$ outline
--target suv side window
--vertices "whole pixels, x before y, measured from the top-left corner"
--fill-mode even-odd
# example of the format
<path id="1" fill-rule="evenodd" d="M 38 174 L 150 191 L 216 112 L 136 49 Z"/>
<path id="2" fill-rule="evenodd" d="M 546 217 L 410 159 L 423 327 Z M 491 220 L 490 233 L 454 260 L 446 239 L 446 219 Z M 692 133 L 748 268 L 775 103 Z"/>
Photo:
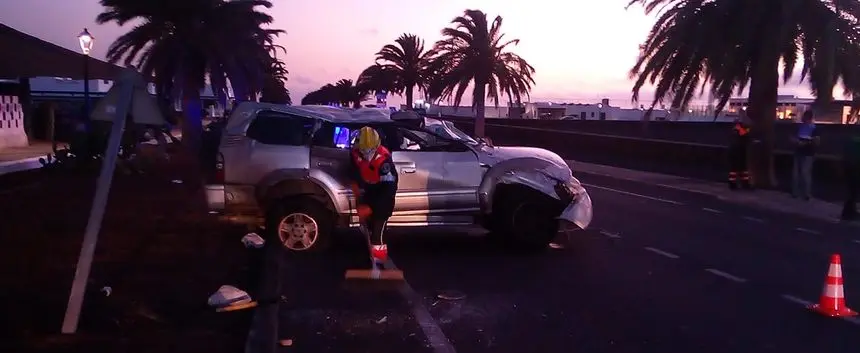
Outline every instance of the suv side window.
<path id="1" fill-rule="evenodd" d="M 264 144 L 276 145 L 297 146 L 306 145 L 312 129 L 314 125 L 313 119 L 284 113 L 269 111 L 260 111 L 249 126 L 246 132 L 247 137 Z"/>

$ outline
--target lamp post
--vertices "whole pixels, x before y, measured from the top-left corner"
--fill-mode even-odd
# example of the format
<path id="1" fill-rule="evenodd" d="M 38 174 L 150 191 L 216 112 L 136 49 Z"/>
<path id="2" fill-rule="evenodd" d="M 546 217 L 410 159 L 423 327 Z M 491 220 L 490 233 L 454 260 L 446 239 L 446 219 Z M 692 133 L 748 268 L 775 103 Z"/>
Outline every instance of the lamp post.
<path id="1" fill-rule="evenodd" d="M 79 43 L 84 57 L 84 103 L 83 107 L 84 115 L 82 120 L 78 126 L 81 127 L 85 126 L 89 119 L 89 63 L 90 53 L 94 43 L 94 37 L 89 33 L 87 28 L 85 28 L 78 36 Z"/>

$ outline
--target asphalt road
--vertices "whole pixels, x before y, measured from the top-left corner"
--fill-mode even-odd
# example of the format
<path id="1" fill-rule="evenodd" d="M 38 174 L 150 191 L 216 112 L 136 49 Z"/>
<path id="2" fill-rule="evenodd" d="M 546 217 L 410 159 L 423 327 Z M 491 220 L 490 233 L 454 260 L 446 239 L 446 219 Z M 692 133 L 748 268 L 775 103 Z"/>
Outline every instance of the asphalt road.
<path id="1" fill-rule="evenodd" d="M 492 246 L 481 237 L 450 230 L 391 231 L 389 237 L 392 260 L 405 273 L 409 290 L 348 291 L 341 288 L 343 272 L 349 266 L 362 266 L 360 242 L 347 242 L 330 256 L 310 258 L 284 258 L 283 293 L 288 299 L 279 312 L 278 328 L 281 339 L 294 339 L 289 352 L 729 352 L 856 352 L 860 344 L 860 321 L 820 317 L 803 307 L 819 298 L 831 253 L 841 253 L 848 305 L 860 306 L 860 230 L 844 225 L 737 206 L 707 196 L 599 176 L 578 175 L 588 188 L 594 201 L 596 217 L 591 230 L 571 233 L 564 249 L 551 249 L 543 255 L 519 257 Z M 458 293 L 466 296 L 460 300 L 438 299 L 439 293 Z"/>

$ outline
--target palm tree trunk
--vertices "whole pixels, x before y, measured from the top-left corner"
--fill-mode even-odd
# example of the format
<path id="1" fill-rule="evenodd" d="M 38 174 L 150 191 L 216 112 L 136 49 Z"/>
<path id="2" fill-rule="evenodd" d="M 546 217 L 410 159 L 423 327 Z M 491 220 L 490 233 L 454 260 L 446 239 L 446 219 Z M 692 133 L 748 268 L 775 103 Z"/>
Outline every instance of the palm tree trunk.
<path id="1" fill-rule="evenodd" d="M 476 82 L 475 85 L 473 98 L 475 101 L 475 110 L 476 114 L 475 121 L 475 137 L 485 137 L 485 107 L 486 85 L 485 83 L 480 83 Z"/>
<path id="2" fill-rule="evenodd" d="M 754 144 L 752 150 L 754 158 L 751 159 L 751 170 L 755 184 L 761 187 L 774 187 L 778 184 L 774 173 L 773 154 L 775 138 L 774 133 L 774 123 L 776 118 L 777 98 L 779 83 L 779 50 L 766 50 L 774 48 L 763 48 L 756 70 L 751 80 L 749 95 L 748 115 L 754 123 L 754 127 L 760 138 L 760 143 Z"/>
<path id="3" fill-rule="evenodd" d="M 406 100 L 407 109 L 411 110 L 412 108 L 413 110 L 413 86 L 407 86 L 405 90 Z"/>

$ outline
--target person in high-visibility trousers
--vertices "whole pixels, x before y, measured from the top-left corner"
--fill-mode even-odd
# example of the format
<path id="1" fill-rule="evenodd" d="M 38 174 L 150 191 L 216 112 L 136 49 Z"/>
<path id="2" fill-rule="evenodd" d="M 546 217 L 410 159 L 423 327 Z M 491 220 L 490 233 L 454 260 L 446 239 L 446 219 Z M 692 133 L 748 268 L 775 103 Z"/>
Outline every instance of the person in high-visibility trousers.
<path id="1" fill-rule="evenodd" d="M 735 190 L 740 186 L 746 189 L 752 189 L 752 185 L 751 175 L 748 168 L 747 154 L 751 142 L 750 127 L 741 119 L 736 119 L 733 128 L 732 140 L 729 146 L 729 163 L 728 184 L 730 189 Z"/>
<path id="2" fill-rule="evenodd" d="M 357 203 L 357 212 L 360 220 L 370 233 L 371 255 L 377 266 L 387 260 L 387 247 L 384 241 L 383 235 L 387 221 L 393 213 L 398 182 L 398 174 L 388 149 L 381 145 L 380 136 L 378 132 L 372 128 L 365 126 L 360 129 L 356 140 L 351 151 L 350 164 L 353 185 L 352 186 Z"/>

